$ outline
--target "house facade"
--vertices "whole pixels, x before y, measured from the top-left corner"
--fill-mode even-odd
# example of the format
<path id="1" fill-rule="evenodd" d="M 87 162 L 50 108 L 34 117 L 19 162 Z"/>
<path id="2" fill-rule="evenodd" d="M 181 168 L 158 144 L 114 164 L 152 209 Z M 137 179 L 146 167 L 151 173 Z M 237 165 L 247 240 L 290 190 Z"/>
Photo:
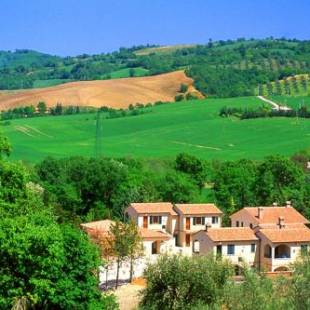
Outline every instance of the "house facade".
<path id="1" fill-rule="evenodd" d="M 235 269 L 243 268 L 245 264 L 250 267 L 256 267 L 258 262 L 258 239 L 253 230 L 247 227 L 239 227 L 211 228 L 207 227 L 206 229 L 199 232 L 194 235 L 194 253 L 197 255 L 207 255 L 211 253 L 218 257 L 221 257 L 229 260 L 237 268 Z"/>
<path id="2" fill-rule="evenodd" d="M 223 213 L 213 204 L 176 204 L 174 207 L 177 214 L 178 214 L 177 235 L 177 245 L 181 247 L 193 247 L 193 235 L 199 231 L 204 230 L 206 226 L 208 226 L 216 228 L 221 227 Z"/>
<path id="3" fill-rule="evenodd" d="M 261 269 L 263 270 L 275 272 L 276 271 L 286 271 L 290 270 L 292 264 L 300 257 L 302 253 L 308 251 L 310 248 L 310 230 L 306 227 L 299 227 L 295 228 L 277 228 L 261 229 L 256 233 L 260 240 L 260 255 Z"/>
<path id="4" fill-rule="evenodd" d="M 287 202 L 286 206 L 254 207 L 244 208 L 235 213 L 230 217 L 232 227 L 247 227 L 251 228 L 259 239 L 258 265 L 260 269 L 268 272 L 283 271 L 287 271 L 291 269 L 292 263 L 296 261 L 302 252 L 310 248 L 310 231 L 308 227 L 309 221 L 303 216 Z"/>

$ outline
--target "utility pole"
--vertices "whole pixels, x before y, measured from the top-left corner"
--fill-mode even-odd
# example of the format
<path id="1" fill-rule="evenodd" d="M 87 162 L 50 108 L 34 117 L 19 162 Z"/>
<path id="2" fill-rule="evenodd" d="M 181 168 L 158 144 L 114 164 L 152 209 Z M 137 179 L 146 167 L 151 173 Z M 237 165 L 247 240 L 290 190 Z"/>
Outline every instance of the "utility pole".
<path id="1" fill-rule="evenodd" d="M 96 158 L 100 157 L 102 148 L 102 138 L 101 140 L 102 134 L 102 130 L 101 117 L 101 113 L 100 109 L 98 109 L 97 114 L 96 121 L 96 125 L 95 148 L 95 158 Z"/>

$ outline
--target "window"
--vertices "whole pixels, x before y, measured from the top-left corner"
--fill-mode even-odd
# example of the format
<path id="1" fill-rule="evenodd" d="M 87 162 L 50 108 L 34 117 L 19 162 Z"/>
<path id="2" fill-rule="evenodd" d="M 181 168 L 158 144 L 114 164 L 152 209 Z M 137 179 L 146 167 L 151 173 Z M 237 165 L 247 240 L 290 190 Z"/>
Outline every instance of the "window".
<path id="1" fill-rule="evenodd" d="M 233 244 L 228 244 L 227 247 L 227 255 L 234 255 L 235 253 L 235 245 Z"/>
<path id="2" fill-rule="evenodd" d="M 255 248 L 256 248 L 255 244 L 251 244 L 251 253 L 254 253 L 255 252 Z"/>
<path id="3" fill-rule="evenodd" d="M 193 243 L 193 252 L 195 253 L 199 253 L 200 251 L 200 242 L 197 240 L 196 239 Z"/>
<path id="4" fill-rule="evenodd" d="M 212 224 L 217 224 L 218 222 L 218 217 L 216 216 L 212 216 Z"/>
<path id="5" fill-rule="evenodd" d="M 239 227 L 239 221 L 236 221 L 236 227 Z"/>
<path id="6" fill-rule="evenodd" d="M 161 224 L 162 222 L 162 217 L 160 216 L 150 216 L 150 224 Z"/>
<path id="7" fill-rule="evenodd" d="M 242 221 L 241 223 L 241 227 L 244 227 L 244 223 Z"/>
<path id="8" fill-rule="evenodd" d="M 252 230 L 253 228 L 253 224 L 251 222 L 250 225 L 249 225 Z"/>
<path id="9" fill-rule="evenodd" d="M 205 225 L 205 218 L 203 217 L 194 217 L 193 220 L 193 225 Z"/>
<path id="10" fill-rule="evenodd" d="M 217 245 L 216 250 L 217 255 L 220 256 L 222 255 L 222 245 Z"/>

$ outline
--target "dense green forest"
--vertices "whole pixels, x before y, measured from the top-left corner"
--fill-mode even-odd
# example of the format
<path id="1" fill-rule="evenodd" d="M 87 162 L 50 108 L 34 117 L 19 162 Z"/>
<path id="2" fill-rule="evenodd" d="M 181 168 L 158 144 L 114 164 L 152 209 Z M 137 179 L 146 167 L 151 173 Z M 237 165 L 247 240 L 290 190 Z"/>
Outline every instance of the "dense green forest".
<path id="1" fill-rule="evenodd" d="M 33 180 L 45 189 L 44 194 L 44 200 L 46 204 L 53 204 L 61 222 L 75 222 L 96 220 L 104 218 L 111 218 L 122 219 L 124 210 L 130 202 L 169 201 L 176 203 L 205 202 L 215 202 L 223 212 L 229 215 L 245 206 L 270 205 L 275 202 L 283 205 L 288 200 L 292 201 L 293 205 L 306 216 L 310 218 L 310 192 L 309 171 L 305 167 L 310 158 L 310 153 L 303 152 L 290 159 L 278 156 L 268 157 L 261 161 L 244 160 L 234 161 L 205 161 L 193 156 L 183 153 L 178 155 L 175 160 L 146 160 L 125 158 L 121 159 L 75 157 L 63 159 L 47 158 L 34 167 Z"/>
<path id="2" fill-rule="evenodd" d="M 205 45 L 186 46 L 163 52 L 157 51 L 149 46 L 137 46 L 130 48 L 121 48 L 117 51 L 112 53 L 93 55 L 82 55 L 74 57 L 58 57 L 27 50 L 18 50 L 14 52 L 0 52 L 0 89 L 10 89 L 31 88 L 38 85 L 50 85 L 75 80 L 91 80 L 130 76 L 151 75 L 182 69 L 186 70 L 187 74 L 194 78 L 196 87 L 205 94 L 221 97 L 243 96 L 256 94 L 258 85 L 269 85 L 271 81 L 281 80 L 292 75 L 310 73 L 310 41 L 291 40 L 270 38 L 261 40 L 251 39 L 247 40 L 242 38 L 237 40 L 219 41 L 214 42 L 211 40 Z M 138 53 L 141 49 L 144 53 Z M 150 53 L 144 52 L 149 49 Z"/>

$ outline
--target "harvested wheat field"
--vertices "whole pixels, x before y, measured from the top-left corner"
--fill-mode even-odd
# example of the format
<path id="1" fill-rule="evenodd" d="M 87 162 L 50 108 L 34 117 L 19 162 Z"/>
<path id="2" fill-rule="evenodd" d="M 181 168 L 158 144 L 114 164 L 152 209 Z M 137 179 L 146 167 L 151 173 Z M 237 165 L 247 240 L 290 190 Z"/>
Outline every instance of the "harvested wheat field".
<path id="1" fill-rule="evenodd" d="M 12 92 L 4 92 L 0 93 L 0 110 L 5 110 L 11 108 L 28 105 L 37 105 L 38 102 L 43 101 L 50 107 L 60 103 L 64 106 L 74 105 L 75 106 L 88 106 L 97 107 L 106 106 L 116 108 L 127 108 L 130 104 L 143 103 L 152 103 L 157 101 L 172 102 L 180 88 L 180 84 L 185 84 L 189 86 L 189 91 L 197 93 L 199 98 L 202 95 L 193 88 L 193 80 L 185 75 L 184 71 L 177 71 L 169 73 L 153 76 L 145 77 L 127 78 L 108 80 L 85 81 L 68 83 L 52 87 Z"/>

